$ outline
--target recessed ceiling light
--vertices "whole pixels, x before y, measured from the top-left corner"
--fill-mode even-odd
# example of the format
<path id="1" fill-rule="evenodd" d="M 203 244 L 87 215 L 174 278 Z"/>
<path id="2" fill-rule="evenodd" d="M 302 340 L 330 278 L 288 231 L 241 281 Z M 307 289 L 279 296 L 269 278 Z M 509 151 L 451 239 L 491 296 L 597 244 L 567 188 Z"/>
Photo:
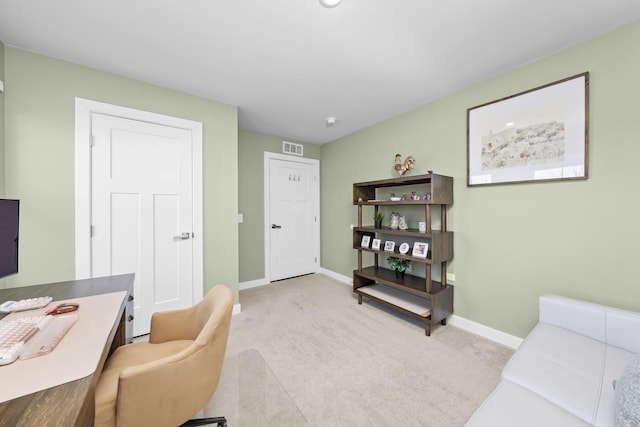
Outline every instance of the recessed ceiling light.
<path id="1" fill-rule="evenodd" d="M 319 0 L 320 3 L 323 7 L 328 8 L 333 8 L 337 6 L 341 3 L 341 0 Z"/>
<path id="2" fill-rule="evenodd" d="M 326 125 L 327 127 L 331 127 L 335 125 L 337 121 L 338 120 L 334 117 L 327 117 L 326 120 Z"/>

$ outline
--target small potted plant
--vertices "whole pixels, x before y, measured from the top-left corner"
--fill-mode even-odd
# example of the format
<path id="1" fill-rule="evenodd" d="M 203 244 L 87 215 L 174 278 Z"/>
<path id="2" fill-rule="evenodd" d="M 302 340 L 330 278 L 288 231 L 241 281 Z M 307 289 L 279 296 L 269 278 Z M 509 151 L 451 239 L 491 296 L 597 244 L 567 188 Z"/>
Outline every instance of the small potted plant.
<path id="1" fill-rule="evenodd" d="M 394 270 L 397 278 L 404 278 L 405 272 L 411 261 L 407 259 L 402 259 L 395 257 L 388 257 L 387 262 L 390 266 L 392 270 Z"/>
<path id="2" fill-rule="evenodd" d="M 376 211 L 373 216 L 374 221 L 374 225 L 376 229 L 381 229 L 382 227 L 382 222 L 384 218 L 384 216 L 380 210 L 376 210 Z"/>

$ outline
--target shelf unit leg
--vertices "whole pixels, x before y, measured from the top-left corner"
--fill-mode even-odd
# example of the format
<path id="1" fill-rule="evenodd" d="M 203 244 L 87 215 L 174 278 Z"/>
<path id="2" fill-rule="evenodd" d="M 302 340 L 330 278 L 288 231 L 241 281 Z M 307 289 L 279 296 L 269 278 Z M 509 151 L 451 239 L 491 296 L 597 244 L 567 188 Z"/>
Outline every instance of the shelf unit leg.
<path id="1" fill-rule="evenodd" d="M 447 231 L 447 214 L 446 210 L 447 206 L 445 205 L 441 205 L 441 231 Z"/>
<path id="2" fill-rule="evenodd" d="M 362 304 L 362 295 L 358 294 L 358 304 Z"/>
<path id="3" fill-rule="evenodd" d="M 447 264 L 446 262 L 442 262 L 441 265 L 441 283 L 443 287 L 446 287 L 447 283 Z"/>
<path id="4" fill-rule="evenodd" d="M 426 336 L 430 336 L 431 332 L 431 325 L 429 321 L 428 320 L 425 324 L 425 334 Z"/>

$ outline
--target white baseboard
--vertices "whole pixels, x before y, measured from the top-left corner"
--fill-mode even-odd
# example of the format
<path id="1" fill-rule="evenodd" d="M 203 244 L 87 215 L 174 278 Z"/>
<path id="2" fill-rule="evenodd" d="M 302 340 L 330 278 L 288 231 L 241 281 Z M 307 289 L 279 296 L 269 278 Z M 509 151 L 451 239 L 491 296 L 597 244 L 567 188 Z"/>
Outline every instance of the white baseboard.
<path id="1" fill-rule="evenodd" d="M 522 343 L 523 339 L 473 321 L 467 319 L 456 315 L 452 315 L 447 322 L 452 325 L 464 330 L 468 331 L 506 346 L 515 349 Z"/>
<path id="2" fill-rule="evenodd" d="M 320 273 L 325 275 L 338 281 L 350 286 L 352 285 L 353 281 L 352 277 L 345 276 L 327 269 L 321 267 L 320 272 Z"/>
<path id="3" fill-rule="evenodd" d="M 266 285 L 270 283 L 270 281 L 265 278 L 249 281 L 239 283 L 239 290 L 243 290 L 257 287 Z"/>
<path id="4" fill-rule="evenodd" d="M 467 319 L 456 315 L 452 315 L 447 322 L 452 325 L 467 331 L 499 343 L 508 347 L 515 349 L 522 343 L 523 339 L 503 332 L 498 330 Z M 350 286 L 352 285 L 352 278 L 340 274 L 324 268 L 322 268 L 321 273 L 327 276 Z"/>

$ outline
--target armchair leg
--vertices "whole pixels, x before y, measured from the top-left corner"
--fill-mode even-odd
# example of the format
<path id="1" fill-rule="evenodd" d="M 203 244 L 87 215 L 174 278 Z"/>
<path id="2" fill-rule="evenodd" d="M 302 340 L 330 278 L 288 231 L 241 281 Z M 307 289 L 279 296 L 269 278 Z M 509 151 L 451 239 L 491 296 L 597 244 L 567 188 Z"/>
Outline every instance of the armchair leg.
<path id="1" fill-rule="evenodd" d="M 227 421 L 225 417 L 212 417 L 208 418 L 194 419 L 189 420 L 179 427 L 202 426 L 211 425 L 215 424 L 219 427 L 227 427 Z"/>

